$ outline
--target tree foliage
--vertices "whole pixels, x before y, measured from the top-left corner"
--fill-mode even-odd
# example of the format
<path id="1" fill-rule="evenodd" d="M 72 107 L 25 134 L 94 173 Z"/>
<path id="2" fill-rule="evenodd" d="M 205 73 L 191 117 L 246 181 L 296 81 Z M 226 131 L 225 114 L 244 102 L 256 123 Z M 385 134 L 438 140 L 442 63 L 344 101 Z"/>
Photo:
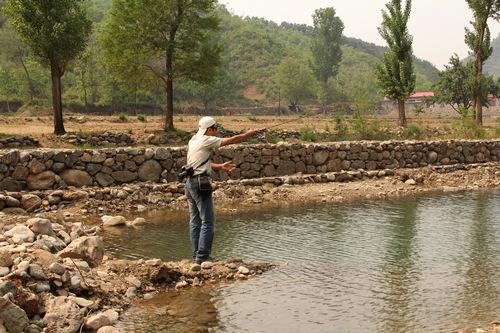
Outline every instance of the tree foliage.
<path id="1" fill-rule="evenodd" d="M 411 0 L 405 0 L 405 5 L 403 9 L 402 4 L 402 0 L 391 0 L 386 6 L 386 10 L 382 11 L 383 21 L 379 31 L 380 34 L 388 44 L 389 51 L 384 54 L 384 60 L 382 65 L 377 66 L 377 76 L 384 95 L 398 101 L 399 107 L 399 126 L 406 126 L 405 102 L 408 97 L 415 89 L 416 77 L 414 70 L 412 58 L 413 54 L 412 43 L 412 37 L 409 33 L 407 26 L 411 11 Z"/>
<path id="2" fill-rule="evenodd" d="M 54 114 L 54 134 L 65 134 L 62 115 L 61 86 L 61 79 L 69 63 L 85 49 L 87 37 L 91 30 L 91 22 L 83 9 L 81 0 L 57 0 L 49 1 L 27 0 L 6 0 L 6 10 L 10 23 L 19 34 L 22 40 L 29 48 L 33 56 L 43 65 L 51 70 L 52 82 L 52 91 Z"/>
<path id="3" fill-rule="evenodd" d="M 220 60 L 220 47 L 214 42 L 213 33 L 219 28 L 219 20 L 215 14 L 216 0 L 114 0 L 110 14 L 110 18 L 105 27 L 103 35 L 103 44 L 105 51 L 106 62 L 114 76 L 123 83 L 133 86 L 137 85 L 138 79 L 145 85 L 149 87 L 158 80 L 163 84 L 167 93 L 167 108 L 165 130 L 173 130 L 173 81 L 179 79 L 196 81 L 203 83 L 210 82 L 216 74 L 216 70 Z"/>
<path id="4" fill-rule="evenodd" d="M 299 57 L 290 57 L 283 60 L 279 66 L 277 72 L 277 77 L 276 81 L 281 89 L 281 93 L 291 105 L 296 106 L 311 98 L 314 93 L 314 77 L 311 69 L 307 62 Z"/>
<path id="5" fill-rule="evenodd" d="M 313 28 L 311 45 L 312 57 L 312 67 L 316 78 L 320 84 L 319 101 L 322 106 L 328 102 L 328 81 L 337 75 L 342 57 L 342 48 L 341 50 L 342 34 L 344 29 L 344 25 L 340 18 L 336 16 L 336 12 L 334 8 L 330 7 L 316 10 L 313 16 L 314 30 Z"/>
<path id="6" fill-rule="evenodd" d="M 484 93 L 482 89 L 487 84 L 484 80 L 483 69 L 484 63 L 491 55 L 493 51 L 491 44 L 491 37 L 490 30 L 488 26 L 488 19 L 492 18 L 499 19 L 500 11 L 500 0 L 466 0 L 473 13 L 474 18 L 471 23 L 472 29 L 466 28 L 465 41 L 469 47 L 474 58 L 472 74 L 471 91 L 474 109 L 473 116 L 478 124 L 482 125 L 482 97 Z"/>

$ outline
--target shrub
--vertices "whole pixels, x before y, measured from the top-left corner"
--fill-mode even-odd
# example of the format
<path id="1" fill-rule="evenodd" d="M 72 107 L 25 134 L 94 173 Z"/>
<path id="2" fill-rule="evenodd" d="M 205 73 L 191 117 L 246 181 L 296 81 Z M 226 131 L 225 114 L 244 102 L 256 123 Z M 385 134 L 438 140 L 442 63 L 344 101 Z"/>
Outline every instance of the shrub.
<path id="1" fill-rule="evenodd" d="M 308 126 L 301 129 L 300 138 L 303 141 L 312 142 L 316 142 L 318 141 L 318 137 L 314 130 L 310 127 Z"/>
<path id="2" fill-rule="evenodd" d="M 122 113 L 119 113 L 117 116 L 119 121 L 126 122 L 128 120 L 126 114 Z"/>
<path id="3" fill-rule="evenodd" d="M 143 114 L 138 114 L 137 117 L 138 120 L 142 122 L 146 122 L 146 116 Z"/>
<path id="4" fill-rule="evenodd" d="M 346 139 L 347 138 L 348 130 L 348 126 L 346 125 L 342 122 L 342 118 L 339 116 L 335 116 L 334 118 L 335 122 L 335 126 L 334 129 L 337 135 L 337 139 L 342 140 Z"/>
<path id="5" fill-rule="evenodd" d="M 257 118 L 255 116 L 251 115 L 252 116 L 248 116 L 248 120 L 253 122 L 257 122 Z"/>
<path id="6" fill-rule="evenodd" d="M 356 112 L 353 118 L 352 127 L 353 132 L 357 140 L 386 140 L 389 136 L 381 130 L 378 120 L 371 120 L 369 124 L 364 116 L 360 112 Z"/>
<path id="7" fill-rule="evenodd" d="M 405 139 L 421 139 L 424 137 L 425 133 L 425 128 L 417 124 L 410 124 L 403 130 L 403 134 L 402 134 Z"/>
<path id="8" fill-rule="evenodd" d="M 461 108 L 459 111 L 460 119 L 454 122 L 453 123 L 453 131 L 454 135 L 460 138 L 477 139 L 481 139 L 485 138 L 486 134 L 485 129 L 474 121 L 471 116 L 470 109 Z"/>

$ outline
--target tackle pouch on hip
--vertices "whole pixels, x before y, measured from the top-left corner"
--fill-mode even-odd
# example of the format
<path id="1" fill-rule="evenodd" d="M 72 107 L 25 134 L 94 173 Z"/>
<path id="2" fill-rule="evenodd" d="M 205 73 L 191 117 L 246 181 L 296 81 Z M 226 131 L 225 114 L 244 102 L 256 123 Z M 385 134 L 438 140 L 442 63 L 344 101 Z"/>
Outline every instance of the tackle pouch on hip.
<path id="1" fill-rule="evenodd" d="M 200 176 L 199 175 L 198 180 L 199 191 L 202 196 L 206 196 L 212 193 L 212 187 L 209 176 Z"/>

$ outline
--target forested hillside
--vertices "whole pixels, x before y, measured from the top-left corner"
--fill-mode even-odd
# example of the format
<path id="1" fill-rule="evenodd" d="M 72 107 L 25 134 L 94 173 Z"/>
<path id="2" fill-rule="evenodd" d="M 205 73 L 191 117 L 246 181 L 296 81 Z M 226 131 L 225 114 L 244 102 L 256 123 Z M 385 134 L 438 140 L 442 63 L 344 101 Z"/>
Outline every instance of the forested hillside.
<path id="1" fill-rule="evenodd" d="M 500 34 L 498 37 L 493 40 L 492 41 L 493 53 L 490 58 L 486 61 L 484 68 L 485 72 L 486 72 L 492 75 L 497 78 L 500 78 Z"/>
<path id="2" fill-rule="evenodd" d="M 267 105 L 276 103 L 279 89 L 276 78 L 278 65 L 286 58 L 296 58 L 308 64 L 311 58 L 310 43 L 311 26 L 286 23 L 279 24 L 259 18 L 242 18 L 231 14 L 221 5 L 219 12 L 221 28 L 216 39 L 223 46 L 222 61 L 218 76 L 210 86 L 177 80 L 174 87 L 177 107 L 202 107 L 252 105 Z M 86 51 L 67 71 L 63 78 L 63 101 L 66 107 L 81 110 L 97 110 L 120 111 L 129 108 L 159 108 L 165 104 L 165 91 L 160 86 L 147 89 L 122 86 L 108 73 L 103 56 L 101 32 L 113 0 L 95 0 L 88 5 L 88 12 L 94 23 L 94 29 Z M 44 105 L 50 102 L 50 79 L 49 72 L 32 59 L 27 49 L 0 17 L 0 102 L 0 108 L 5 109 L 5 101 Z M 344 37 L 343 56 L 338 75 L 331 83 L 333 102 L 352 102 L 358 98 L 376 101 L 380 99 L 375 74 L 375 66 L 382 58 L 385 48 L 358 39 Z M 414 59 L 417 76 L 417 90 L 428 90 L 437 79 L 438 71 L 430 62 Z M 316 103 L 312 95 L 310 103 Z M 251 89 L 255 94 L 246 94 Z"/>

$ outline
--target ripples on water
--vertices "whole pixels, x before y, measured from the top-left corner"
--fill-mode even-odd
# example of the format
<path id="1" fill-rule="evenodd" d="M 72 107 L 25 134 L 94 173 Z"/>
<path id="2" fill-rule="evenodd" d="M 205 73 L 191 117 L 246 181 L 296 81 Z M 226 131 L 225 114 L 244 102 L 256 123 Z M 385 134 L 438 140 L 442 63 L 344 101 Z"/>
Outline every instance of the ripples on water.
<path id="1" fill-rule="evenodd" d="M 413 200 L 379 201 L 277 211 L 272 214 L 249 215 L 220 219 L 217 224 L 214 256 L 222 258 L 233 256 L 252 258 L 288 264 L 259 278 L 218 288 L 204 296 L 217 310 L 217 318 L 210 322 L 214 332 L 447 332 L 463 327 L 483 326 L 500 316 L 500 195 L 499 191 L 487 193 L 456 193 L 417 198 Z M 151 225 L 141 231 L 119 231 L 106 235 L 110 250 L 126 258 L 160 257 L 168 261 L 190 257 L 187 221 Z M 161 332 L 152 328 L 151 332 Z"/>

